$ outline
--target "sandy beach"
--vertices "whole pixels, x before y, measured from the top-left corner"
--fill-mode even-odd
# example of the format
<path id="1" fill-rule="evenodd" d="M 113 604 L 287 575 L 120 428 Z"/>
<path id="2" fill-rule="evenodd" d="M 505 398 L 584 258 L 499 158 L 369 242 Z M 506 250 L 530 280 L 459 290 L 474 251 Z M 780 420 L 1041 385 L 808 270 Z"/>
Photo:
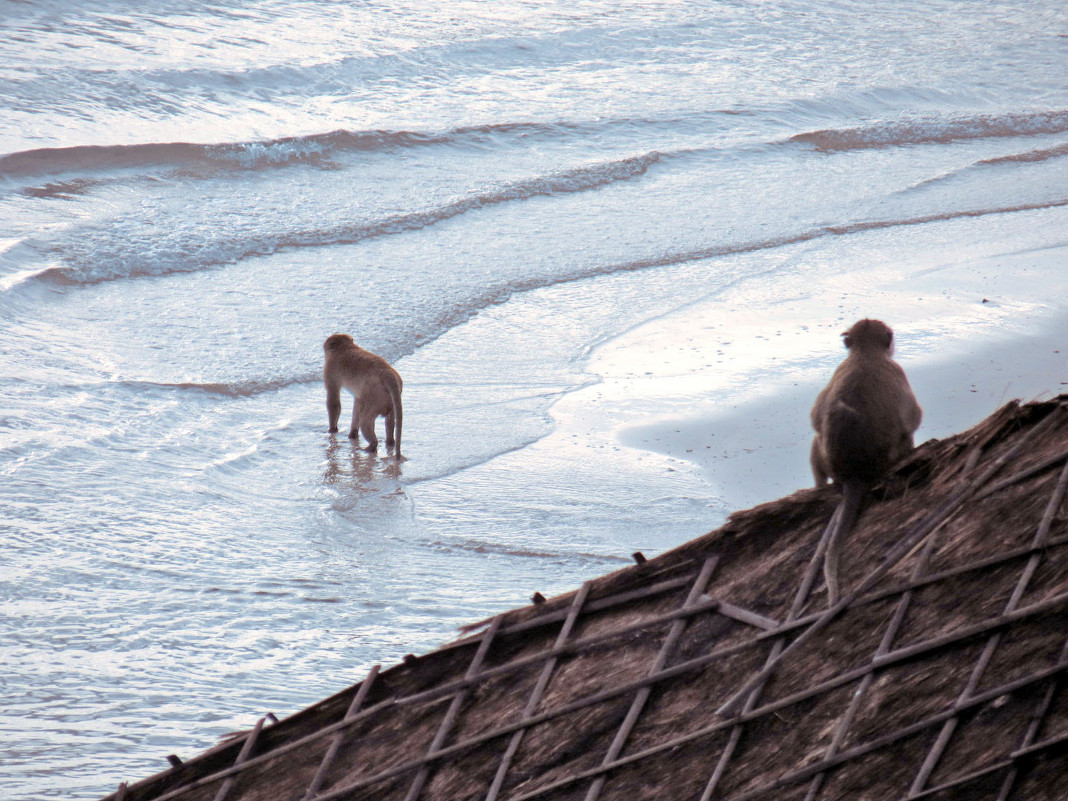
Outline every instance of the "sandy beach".
<path id="1" fill-rule="evenodd" d="M 556 407 L 565 422 L 586 400 L 597 399 L 621 444 L 655 452 L 699 468 L 729 509 L 741 509 L 786 495 L 811 483 L 807 454 L 812 435 L 807 414 L 815 397 L 845 354 L 839 333 L 864 316 L 882 318 L 896 329 L 896 358 L 905 368 L 925 414 L 916 443 L 957 433 L 974 425 L 1011 399 L 1031 400 L 1054 396 L 1068 388 L 1068 244 L 1063 239 L 1068 213 L 1057 209 L 1036 214 L 1000 215 L 1001 239 L 980 239 L 978 228 L 990 229 L 990 221 L 932 225 L 881 251 L 863 236 L 842 245 L 856 249 L 857 260 L 885 251 L 893 254 L 871 264 L 865 275 L 850 274 L 836 305 L 828 310 L 820 299 L 833 296 L 842 277 L 799 268 L 793 284 L 779 284 L 758 315 L 752 313 L 753 296 L 767 287 L 738 287 L 738 295 L 698 300 L 687 308 L 644 325 L 598 349 L 589 365 L 603 380 Z"/>

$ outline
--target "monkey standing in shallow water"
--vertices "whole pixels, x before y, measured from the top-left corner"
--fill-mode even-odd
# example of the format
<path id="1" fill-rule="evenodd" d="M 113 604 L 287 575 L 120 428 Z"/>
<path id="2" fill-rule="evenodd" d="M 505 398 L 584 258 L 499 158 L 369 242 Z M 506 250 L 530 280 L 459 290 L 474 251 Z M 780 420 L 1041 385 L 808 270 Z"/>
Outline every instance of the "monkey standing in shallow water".
<path id="1" fill-rule="evenodd" d="M 812 425 L 817 432 L 812 444 L 810 460 L 817 487 L 825 485 L 829 478 L 842 489 L 843 497 L 829 525 L 834 527 L 828 539 L 824 568 L 830 606 L 838 601 L 838 561 L 842 540 L 851 532 L 868 488 L 913 449 L 913 434 L 920 424 L 922 414 L 903 369 L 893 359 L 893 331 L 881 321 L 863 318 L 842 335 L 849 354 L 836 370 L 830 382 L 819 394 L 811 412 Z"/>
<path id="2" fill-rule="evenodd" d="M 402 380 L 399 374 L 385 359 L 357 346 L 351 336 L 344 334 L 333 334 L 324 341 L 325 364 L 323 374 L 326 391 L 330 432 L 338 432 L 337 425 L 342 406 L 340 392 L 343 387 L 354 395 L 352 422 L 348 436 L 355 441 L 361 431 L 368 444 L 366 451 L 376 452 L 378 443 L 374 428 L 376 418 L 383 415 L 386 419 L 386 447 L 395 449 L 395 458 L 401 459 L 401 437 L 403 414 L 401 398 Z"/>

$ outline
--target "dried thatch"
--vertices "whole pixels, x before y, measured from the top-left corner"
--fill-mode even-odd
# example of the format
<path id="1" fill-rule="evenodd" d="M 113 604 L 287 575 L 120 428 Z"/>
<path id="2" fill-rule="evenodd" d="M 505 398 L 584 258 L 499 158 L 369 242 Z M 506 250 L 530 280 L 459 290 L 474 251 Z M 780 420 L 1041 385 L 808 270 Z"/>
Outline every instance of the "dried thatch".
<path id="1" fill-rule="evenodd" d="M 1068 479 L 1068 395 L 1050 402 L 1008 406 L 965 434 L 924 444 L 872 498 L 842 555 L 842 600 L 828 611 L 820 577 L 820 538 L 837 501 L 833 489 L 807 490 L 733 516 L 722 528 L 666 554 L 587 583 L 579 591 L 503 614 L 474 628 L 480 632 L 380 673 L 282 722 L 263 725 L 199 757 L 109 796 L 117 800 L 388 799 L 461 801 L 465 799 L 776 799 L 1062 799 L 1068 796 L 1068 681 L 1068 521 L 1062 511 Z"/>

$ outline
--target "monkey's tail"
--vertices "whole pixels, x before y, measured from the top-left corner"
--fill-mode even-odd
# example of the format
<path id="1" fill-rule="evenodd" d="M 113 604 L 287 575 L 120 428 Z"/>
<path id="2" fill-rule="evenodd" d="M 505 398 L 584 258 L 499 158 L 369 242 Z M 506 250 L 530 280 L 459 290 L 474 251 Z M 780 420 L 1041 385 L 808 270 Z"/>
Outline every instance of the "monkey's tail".
<path id="1" fill-rule="evenodd" d="M 867 489 L 867 483 L 853 480 L 843 481 L 843 496 L 827 526 L 833 527 L 828 539 L 824 561 L 824 572 L 828 595 L 828 603 L 832 607 L 839 599 L 838 571 L 840 551 L 844 540 L 850 534 L 859 514 Z"/>
<path id="2" fill-rule="evenodd" d="M 403 423 L 403 411 L 400 387 L 393 383 L 389 383 L 388 390 L 391 400 L 393 412 L 395 447 L 395 457 L 399 462 L 401 459 L 401 439 Z"/>

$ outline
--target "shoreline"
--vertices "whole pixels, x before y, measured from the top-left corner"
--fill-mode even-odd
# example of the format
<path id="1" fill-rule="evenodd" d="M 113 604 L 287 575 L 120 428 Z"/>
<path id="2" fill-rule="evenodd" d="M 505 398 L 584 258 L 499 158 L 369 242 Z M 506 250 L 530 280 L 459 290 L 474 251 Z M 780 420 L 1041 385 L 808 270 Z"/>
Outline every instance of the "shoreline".
<path id="1" fill-rule="evenodd" d="M 619 432 L 619 441 L 629 447 L 648 450 L 697 464 L 731 509 L 743 509 L 782 497 L 812 485 L 807 459 L 812 435 L 808 415 L 812 402 L 833 371 L 834 362 L 821 380 L 803 382 L 773 396 L 752 399 L 719 413 L 659 420 L 653 423 L 628 427 Z M 1011 400 L 1030 401 L 1054 397 L 1068 389 L 1068 350 L 1063 345 L 1068 337 L 1068 316 L 1041 332 L 1030 336 L 1013 336 L 1010 341 L 992 343 L 936 361 L 902 363 L 924 411 L 924 419 L 917 433 L 916 444 L 957 434 L 971 428 Z"/>
<path id="2" fill-rule="evenodd" d="M 602 344 L 591 356 L 589 370 L 602 377 L 588 401 L 601 403 L 604 414 L 600 428 L 618 444 L 695 466 L 727 510 L 745 509 L 813 485 L 807 458 L 812 435 L 808 410 L 844 355 L 839 332 L 865 316 L 882 318 L 896 330 L 896 360 L 903 366 L 925 414 L 915 444 L 964 432 L 1013 399 L 1025 401 L 1054 397 L 1068 389 L 1068 305 L 1059 300 L 1068 296 L 1067 245 L 1055 244 L 1005 252 L 1015 244 L 1009 236 L 994 253 L 949 265 L 923 264 L 945 254 L 920 253 L 912 272 L 885 283 L 859 287 L 832 310 L 836 321 L 809 327 L 800 321 L 819 318 L 818 290 L 777 307 L 773 296 L 765 319 L 754 321 L 751 311 L 724 308 L 723 298 L 701 300 Z M 775 292 L 789 296 L 789 288 L 774 287 Z"/>

